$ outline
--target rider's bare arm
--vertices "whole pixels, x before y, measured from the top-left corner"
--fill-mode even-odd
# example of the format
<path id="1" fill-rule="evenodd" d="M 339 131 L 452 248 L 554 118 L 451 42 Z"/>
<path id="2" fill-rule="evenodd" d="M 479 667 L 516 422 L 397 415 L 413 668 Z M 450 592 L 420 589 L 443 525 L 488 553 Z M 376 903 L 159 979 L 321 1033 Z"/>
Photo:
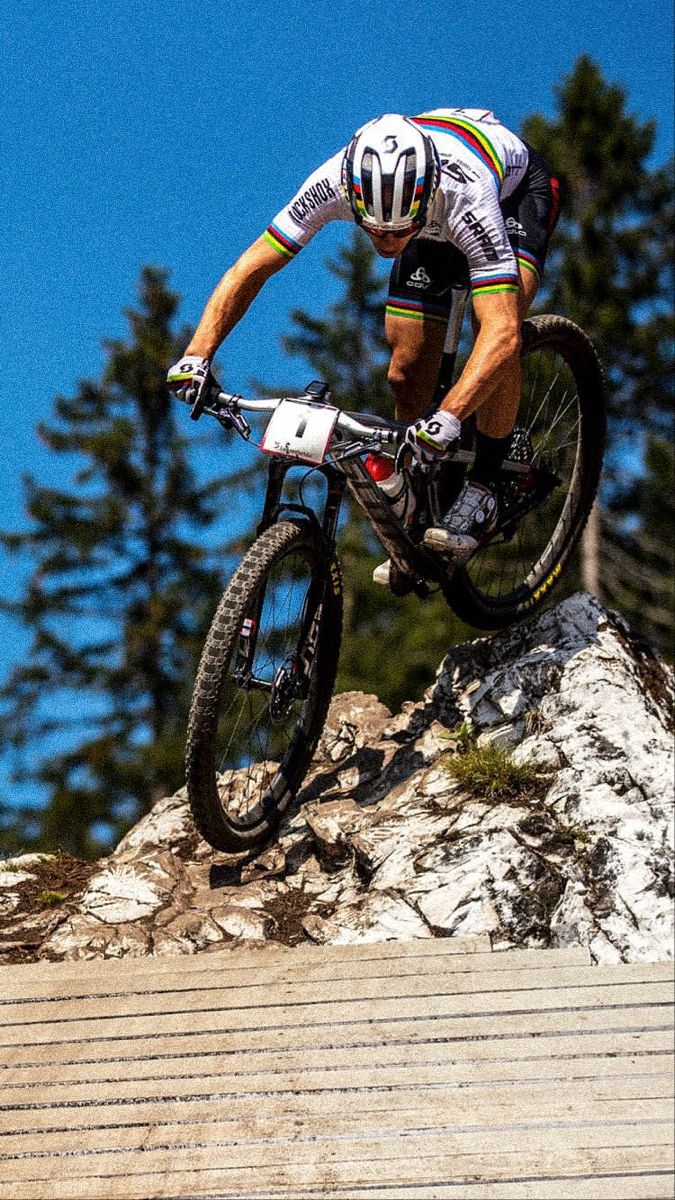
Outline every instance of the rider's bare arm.
<path id="1" fill-rule="evenodd" d="M 242 317 L 266 281 L 283 267 L 287 260 L 268 244 L 264 237 L 260 237 L 248 248 L 225 274 L 210 297 L 195 332 L 185 353 L 212 359 L 219 346 Z"/>
<path id="2" fill-rule="evenodd" d="M 490 392 L 494 392 L 504 377 L 511 378 L 518 369 L 520 345 L 520 319 L 517 293 L 506 292 L 491 295 L 474 297 L 473 305 L 478 331 L 474 346 L 460 377 L 444 398 L 441 408 L 462 420 L 476 410 Z"/>

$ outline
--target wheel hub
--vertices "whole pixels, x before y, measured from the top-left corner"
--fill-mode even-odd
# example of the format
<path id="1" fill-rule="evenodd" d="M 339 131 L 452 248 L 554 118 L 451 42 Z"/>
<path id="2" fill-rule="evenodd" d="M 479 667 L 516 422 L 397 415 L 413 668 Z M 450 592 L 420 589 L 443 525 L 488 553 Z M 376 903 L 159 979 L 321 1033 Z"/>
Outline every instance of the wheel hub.
<path id="1" fill-rule="evenodd" d="M 288 715 L 295 700 L 302 697 L 302 678 L 293 662 L 289 662 L 281 665 L 275 674 L 270 701 L 270 714 L 273 721 L 278 722 L 285 720 Z"/>

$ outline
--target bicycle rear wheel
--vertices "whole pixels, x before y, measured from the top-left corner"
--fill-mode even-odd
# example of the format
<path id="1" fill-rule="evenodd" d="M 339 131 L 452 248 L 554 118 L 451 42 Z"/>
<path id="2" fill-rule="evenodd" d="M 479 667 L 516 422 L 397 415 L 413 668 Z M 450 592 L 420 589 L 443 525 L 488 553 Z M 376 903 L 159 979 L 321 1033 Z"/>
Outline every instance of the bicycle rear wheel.
<path id="1" fill-rule="evenodd" d="M 509 457 L 532 464 L 530 483 L 502 483 L 502 508 L 507 513 L 511 504 L 514 518 L 463 567 L 456 570 L 446 590 L 446 599 L 461 618 L 480 629 L 497 629 L 523 619 L 546 601 L 578 543 L 594 502 L 602 465 L 606 423 L 603 373 L 595 349 L 582 330 L 570 321 L 558 316 L 539 316 L 525 322 L 522 331 L 522 371 L 521 402 Z M 528 502 L 527 486 L 533 490 Z"/>
<path id="2" fill-rule="evenodd" d="M 187 736 L 186 768 L 189 803 L 198 831 L 216 849 L 234 852 L 252 848 L 271 835 L 304 777 L 323 728 L 335 681 L 341 636 L 342 596 L 337 563 L 327 563 L 321 534 L 306 522 L 281 521 L 263 533 L 243 558 L 221 600 L 204 647 L 194 689 Z"/>

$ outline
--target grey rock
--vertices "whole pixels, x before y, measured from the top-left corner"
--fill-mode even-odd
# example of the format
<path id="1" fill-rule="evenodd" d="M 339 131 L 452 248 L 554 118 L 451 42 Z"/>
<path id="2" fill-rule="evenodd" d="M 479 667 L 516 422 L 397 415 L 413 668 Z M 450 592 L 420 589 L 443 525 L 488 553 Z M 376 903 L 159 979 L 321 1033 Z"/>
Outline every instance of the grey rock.
<path id="1" fill-rule="evenodd" d="M 276 840 L 253 859 L 216 853 L 198 839 L 189 816 L 184 789 L 158 802 L 94 874 L 75 911 L 51 913 L 42 933 L 24 933 L 37 940 L 37 955 L 50 959 L 206 953 L 236 945 L 307 940 L 323 943 L 489 934 L 495 947 L 587 945 L 597 962 L 668 958 L 673 949 L 673 806 L 672 673 L 632 638 L 624 622 L 586 595 L 573 597 L 518 628 L 451 649 L 426 695 L 393 715 L 374 697 L 350 692 L 334 698 L 318 751 L 303 787 Z M 470 727 L 479 746 L 504 746 L 518 763 L 534 763 L 531 786 L 517 794 L 494 797 L 459 786 L 447 768 L 452 756 L 462 752 L 459 726 Z M 23 884 L 6 872 L 3 919 L 8 944 L 26 917 L 15 903 Z M 30 864 L 20 861 L 12 869 L 30 875 Z"/>

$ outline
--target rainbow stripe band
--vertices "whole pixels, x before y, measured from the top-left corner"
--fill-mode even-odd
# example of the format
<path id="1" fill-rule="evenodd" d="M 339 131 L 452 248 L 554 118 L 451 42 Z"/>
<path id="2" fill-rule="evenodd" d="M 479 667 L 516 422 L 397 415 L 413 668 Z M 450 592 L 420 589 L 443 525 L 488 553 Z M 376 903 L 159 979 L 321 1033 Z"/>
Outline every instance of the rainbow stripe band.
<path id="1" fill-rule="evenodd" d="M 424 192 L 424 187 L 425 177 L 421 176 L 416 182 L 413 201 L 409 215 L 411 220 L 417 216 Z"/>
<path id="2" fill-rule="evenodd" d="M 498 275 L 474 281 L 472 281 L 472 295 L 484 295 L 498 293 L 517 293 L 519 289 L 518 279 L 510 274 L 508 275 Z"/>
<path id="3" fill-rule="evenodd" d="M 301 244 L 282 232 L 273 222 L 267 229 L 263 235 L 266 241 L 280 254 L 288 260 L 292 259 L 302 248 Z"/>
<path id="4" fill-rule="evenodd" d="M 535 256 L 519 248 L 515 248 L 516 262 L 526 270 L 533 273 L 539 281 L 540 278 L 540 265 Z"/>
<path id="5" fill-rule="evenodd" d="M 409 299 L 400 299 L 391 297 L 386 304 L 386 314 L 392 316 L 447 324 L 449 313 L 447 308 Z"/>
<path id="6" fill-rule="evenodd" d="M 353 197 L 356 208 L 360 216 L 365 217 L 367 216 L 365 205 L 362 196 L 362 190 L 360 177 L 353 176 Z"/>
<path id="7" fill-rule="evenodd" d="M 493 145 L 481 130 L 477 126 L 463 118 L 455 117 L 451 118 L 433 114 L 423 114 L 412 119 L 415 123 L 425 128 L 453 136 L 464 143 L 481 161 L 490 170 L 499 190 L 503 183 L 505 175 L 504 167 Z"/>

